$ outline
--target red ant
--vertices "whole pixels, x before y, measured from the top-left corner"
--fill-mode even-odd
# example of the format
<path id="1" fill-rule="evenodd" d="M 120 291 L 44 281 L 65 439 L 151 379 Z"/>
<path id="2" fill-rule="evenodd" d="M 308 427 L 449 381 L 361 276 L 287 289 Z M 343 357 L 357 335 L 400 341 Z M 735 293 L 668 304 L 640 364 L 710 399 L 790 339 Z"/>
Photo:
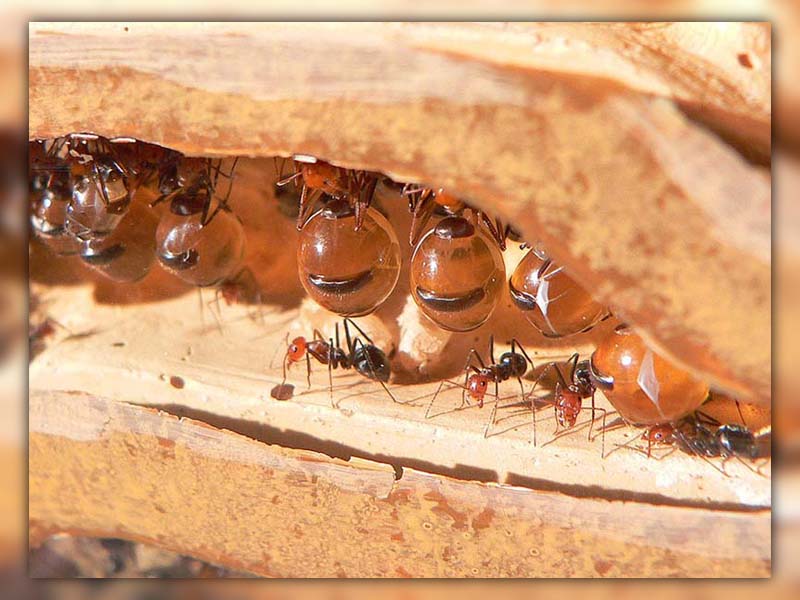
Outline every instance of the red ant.
<path id="1" fill-rule="evenodd" d="M 342 168 L 306 155 L 294 155 L 294 173 L 284 178 L 283 169 L 286 161 L 282 160 L 279 166 L 277 158 L 275 164 L 278 177 L 276 186 L 281 187 L 293 182 L 301 189 L 296 228 L 301 230 L 310 217 L 317 202 L 325 195 L 339 199 L 347 199 L 353 205 L 355 214 L 355 224 L 354 228 L 357 232 L 362 226 L 366 209 L 370 206 L 378 180 L 378 175 L 369 172 Z"/>
<path id="2" fill-rule="evenodd" d="M 533 370 L 533 363 L 521 343 L 514 338 L 510 342 L 511 350 L 502 354 L 499 361 L 495 361 L 494 352 L 494 338 L 490 335 L 489 342 L 489 357 L 491 362 L 487 365 L 475 348 L 470 348 L 464 368 L 465 381 L 463 385 L 454 384 L 462 389 L 462 400 L 461 407 L 470 404 L 469 399 L 476 401 L 479 408 L 483 407 L 486 393 L 491 382 L 495 384 L 495 400 L 490 419 L 484 430 L 484 437 L 488 437 L 489 428 L 494 424 L 499 401 L 499 383 L 515 377 L 520 385 L 521 395 L 524 399 L 524 390 L 522 382 L 522 378 L 528 370 L 528 364 Z M 443 380 L 431 399 L 426 411 L 426 418 L 430 418 L 430 411 L 446 380 Z M 473 357 L 478 360 L 479 366 L 472 364 Z"/>
<path id="3" fill-rule="evenodd" d="M 548 363 L 536 379 L 530 392 L 531 408 L 533 427 L 533 442 L 536 446 L 536 400 L 534 393 L 536 387 L 550 370 L 554 369 L 558 379 L 556 383 L 552 401 L 556 423 L 554 435 L 558 434 L 560 427 L 568 430 L 574 427 L 581 410 L 591 410 L 591 420 L 589 425 L 588 440 L 592 440 L 592 430 L 596 418 L 595 413 L 599 411 L 602 415 L 602 428 L 601 455 L 605 456 L 604 435 L 607 410 L 596 406 L 595 399 L 596 387 L 592 378 L 590 361 L 586 360 L 578 362 L 579 356 L 576 352 L 565 362 L 572 365 L 569 378 L 565 379 L 558 364 L 554 362 Z M 591 398 L 591 407 L 583 407 L 583 399 Z"/>
<path id="4" fill-rule="evenodd" d="M 306 358 L 308 386 L 311 387 L 311 359 L 328 366 L 329 388 L 332 407 L 339 408 L 333 397 L 332 371 L 337 368 L 354 369 L 363 376 L 379 383 L 395 403 L 398 401 L 386 385 L 391 375 L 390 363 L 384 352 L 373 344 L 372 340 L 352 319 L 344 318 L 344 328 L 347 347 L 346 351 L 340 346 L 339 325 L 337 321 L 335 329 L 335 337 L 326 339 L 316 328 L 313 332 L 313 338 L 309 340 L 302 336 L 294 338 L 288 346 L 283 363 L 283 380 L 279 387 L 284 388 L 288 368 Z M 349 325 L 353 326 L 367 343 L 357 336 L 351 339 Z"/>
<path id="5" fill-rule="evenodd" d="M 409 207 L 412 217 L 409 238 L 410 245 L 416 246 L 421 234 L 429 220 L 437 209 L 442 210 L 446 216 L 460 216 L 468 208 L 473 211 L 473 226 L 478 221 L 482 222 L 497 242 L 501 250 L 507 249 L 505 241 L 511 229 L 502 225 L 499 219 L 491 220 L 485 213 L 471 208 L 462 200 L 440 188 L 419 187 L 414 184 L 405 184 L 400 194 L 408 197 Z"/>

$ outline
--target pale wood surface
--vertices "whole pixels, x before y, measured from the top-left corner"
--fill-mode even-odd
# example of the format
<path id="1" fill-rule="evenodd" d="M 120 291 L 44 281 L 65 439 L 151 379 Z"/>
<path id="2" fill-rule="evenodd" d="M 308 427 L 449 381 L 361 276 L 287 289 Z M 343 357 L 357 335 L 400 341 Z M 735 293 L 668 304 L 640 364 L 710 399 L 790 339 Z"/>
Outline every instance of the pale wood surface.
<path id="1" fill-rule="evenodd" d="M 768 172 L 745 161 L 731 146 L 705 128 L 709 126 L 757 159 L 768 149 L 770 40 L 767 26 L 635 26 L 416 24 L 32 24 L 30 48 L 30 136 L 50 136 L 83 129 L 156 141 L 190 153 L 265 155 L 307 152 L 345 165 L 381 170 L 404 180 L 432 181 L 447 186 L 512 221 L 529 238 L 542 240 L 552 255 L 599 298 L 611 304 L 618 315 L 636 325 L 656 348 L 729 391 L 765 403 L 770 398 L 770 186 Z"/>
<path id="2" fill-rule="evenodd" d="M 187 419 L 179 419 L 151 410 L 80 394 L 32 392 L 30 406 L 30 513 L 33 543 L 56 531 L 119 536 L 149 542 L 216 562 L 270 576 L 588 576 L 643 575 L 764 576 L 769 574 L 770 520 L 768 512 L 741 513 L 573 497 L 503 485 L 471 483 L 404 469 L 398 480 L 390 467 L 361 460 L 340 461 L 314 453 L 267 445 Z"/>

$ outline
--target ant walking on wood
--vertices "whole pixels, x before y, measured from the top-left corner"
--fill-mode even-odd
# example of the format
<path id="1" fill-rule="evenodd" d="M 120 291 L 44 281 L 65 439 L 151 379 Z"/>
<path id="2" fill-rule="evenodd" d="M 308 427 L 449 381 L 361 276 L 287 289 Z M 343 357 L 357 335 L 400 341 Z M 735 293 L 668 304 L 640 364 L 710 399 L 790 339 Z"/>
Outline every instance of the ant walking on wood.
<path id="1" fill-rule="evenodd" d="M 576 352 L 566 361 L 566 365 L 571 365 L 570 378 L 565 378 L 558 364 L 554 362 L 549 363 L 538 376 L 530 392 L 531 409 L 533 429 L 533 442 L 536 446 L 536 399 L 534 393 L 537 385 L 544 379 L 546 374 L 552 369 L 556 372 L 557 380 L 551 402 L 554 409 L 556 424 L 554 435 L 558 434 L 560 428 L 568 430 L 573 428 L 581 411 L 586 410 L 591 410 L 591 420 L 589 424 L 588 439 L 592 440 L 592 432 L 597 412 L 602 412 L 601 447 L 601 455 L 605 455 L 605 440 L 604 435 L 607 412 L 604 408 L 596 406 L 595 399 L 596 387 L 591 378 L 591 368 L 588 360 L 578 362 L 579 356 Z M 583 407 L 583 399 L 591 398 L 591 407 Z"/>
<path id="2" fill-rule="evenodd" d="M 479 408 L 483 407 L 485 397 L 490 383 L 495 382 L 495 401 L 489 421 L 484 429 L 484 437 L 488 437 L 490 428 L 494 424 L 500 399 L 499 394 L 499 383 L 515 377 L 520 385 L 521 396 L 524 400 L 524 390 L 522 378 L 528 371 L 528 367 L 533 368 L 533 363 L 521 343 L 515 338 L 510 341 L 511 349 L 501 355 L 499 361 L 494 360 L 494 338 L 490 335 L 489 344 L 489 356 L 490 362 L 488 366 L 475 348 L 471 348 L 463 369 L 465 380 L 463 385 L 453 382 L 449 382 L 462 389 L 462 401 L 460 408 L 470 404 L 470 399 L 477 402 Z M 440 384 L 428 405 L 426 412 L 426 418 L 430 418 L 431 409 L 446 380 L 443 380 Z M 477 359 L 478 365 L 473 364 L 473 359 Z"/>
<path id="3" fill-rule="evenodd" d="M 733 423 L 723 424 L 713 417 L 701 411 L 696 412 L 676 423 L 662 423 L 649 428 L 639 437 L 647 442 L 646 454 L 649 459 L 652 455 L 652 447 L 656 445 L 670 446 L 690 455 L 699 457 L 725 476 L 730 476 L 725 469 L 726 462 L 733 458 L 758 475 L 765 476 L 758 467 L 751 466 L 745 459 L 753 461 L 762 456 L 764 442 L 768 434 L 755 434 L 746 425 Z M 710 458 L 723 458 L 721 468 L 711 462 Z M 619 447 L 627 447 L 639 438 L 635 437 Z"/>
<path id="4" fill-rule="evenodd" d="M 312 339 L 308 340 L 304 337 L 297 337 L 288 345 L 283 364 L 283 380 L 280 387 L 285 386 L 287 369 L 305 358 L 307 366 L 307 376 L 309 389 L 311 385 L 311 358 L 328 367 L 329 389 L 331 404 L 334 408 L 338 408 L 338 403 L 333 400 L 332 370 L 336 369 L 354 369 L 364 377 L 378 382 L 394 402 L 399 402 L 386 385 L 391 374 L 390 363 L 384 352 L 373 343 L 371 338 L 351 319 L 343 319 L 347 351 L 340 346 L 339 327 L 337 321 L 334 338 L 326 338 L 315 328 Z M 357 336 L 351 337 L 349 326 L 352 325 L 363 338 Z"/>

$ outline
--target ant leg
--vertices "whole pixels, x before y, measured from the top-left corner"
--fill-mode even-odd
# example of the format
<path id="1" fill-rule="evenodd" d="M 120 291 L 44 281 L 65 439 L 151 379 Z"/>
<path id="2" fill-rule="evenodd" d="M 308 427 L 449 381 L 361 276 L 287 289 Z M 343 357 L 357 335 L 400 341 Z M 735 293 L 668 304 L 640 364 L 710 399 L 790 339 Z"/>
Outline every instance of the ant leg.
<path id="1" fill-rule="evenodd" d="M 496 378 L 495 381 L 495 401 L 490 415 L 490 419 L 484 429 L 484 438 L 488 438 L 488 433 L 490 429 L 494 424 L 497 411 L 500 400 L 499 393 L 499 384 Z"/>
<path id="2" fill-rule="evenodd" d="M 601 427 L 602 425 L 601 434 L 601 459 L 605 454 L 605 437 L 606 427 L 607 411 L 603 408 L 603 413 Z"/>
<path id="3" fill-rule="evenodd" d="M 514 347 L 518 348 L 530 365 L 531 371 L 534 367 L 534 364 L 525 349 L 521 342 L 516 338 L 512 338 L 511 342 L 512 346 L 512 352 L 514 351 Z"/>
<path id="4" fill-rule="evenodd" d="M 371 374 L 373 375 L 372 379 L 376 381 L 380 384 L 390 397 L 394 403 L 400 403 L 384 382 L 376 376 L 376 372 L 368 352 L 364 351 L 364 355 L 366 358 Z M 354 342 L 354 349 L 357 344 L 360 344 L 362 348 L 366 349 L 364 343 L 360 338 L 356 338 Z"/>
<path id="5" fill-rule="evenodd" d="M 596 409 L 595 402 L 595 393 L 593 390 L 591 397 L 591 418 L 588 430 L 588 438 L 587 436 L 588 441 L 592 441 L 592 431 L 595 419 L 595 413 Z"/>
<path id="6" fill-rule="evenodd" d="M 307 381 L 308 389 L 311 389 L 311 383 L 310 379 L 311 373 L 311 360 L 310 355 L 307 351 L 306 353 L 307 371 Z"/>
<path id="7" fill-rule="evenodd" d="M 622 449 L 629 448 L 638 452 L 643 453 L 640 449 L 632 446 L 633 442 L 634 443 L 641 438 L 640 437 L 637 430 L 635 435 L 629 440 L 622 444 L 617 444 L 614 450 L 610 451 L 607 455 L 602 456 L 602 458 L 605 458 L 617 450 Z"/>
<path id="8" fill-rule="evenodd" d="M 739 461 L 743 465 L 749 470 L 754 473 L 762 477 L 767 477 L 757 466 L 750 464 L 745 460 L 737 454 L 733 454 L 732 457 Z"/>
<path id="9" fill-rule="evenodd" d="M 296 223 L 296 228 L 299 232 L 303 227 L 305 225 L 306 217 L 307 217 L 306 213 L 308 201 L 308 186 L 305 184 L 303 184 L 299 201 L 299 206 L 298 215 Z"/>
<path id="10" fill-rule="evenodd" d="M 347 317 L 344 318 L 345 328 L 346 333 L 347 331 L 347 325 L 349 324 L 353 326 L 369 344 L 374 344 L 373 340 L 363 331 L 353 319 Z"/>
<path id="11" fill-rule="evenodd" d="M 204 305 L 204 301 L 202 295 L 202 287 L 197 287 L 199 307 L 200 311 L 201 321 L 201 325 L 202 331 L 205 331 L 206 325 L 205 327 Z"/>
<path id="12" fill-rule="evenodd" d="M 333 348 L 333 340 L 330 340 L 331 345 L 331 349 L 329 351 L 328 367 L 329 389 L 329 396 L 332 408 L 339 408 L 338 403 L 334 400 L 333 391 L 332 378 L 333 362 L 332 358 Z"/>
<path id="13" fill-rule="evenodd" d="M 276 347 L 269 364 L 269 367 L 271 370 L 274 366 L 274 360 L 280 348 L 281 347 L 276 345 Z M 288 330 L 287 332 L 284 339 L 284 346 L 288 346 L 288 337 L 289 335 Z"/>
<path id="14" fill-rule="evenodd" d="M 302 173 L 298 171 L 293 174 L 285 178 L 277 180 L 274 184 L 279 187 L 282 187 L 292 182 L 296 182 L 300 178 Z"/>
<path id="15" fill-rule="evenodd" d="M 409 242 L 411 246 L 415 246 L 418 242 L 422 232 L 432 216 L 436 205 L 429 195 L 422 199 L 417 201 L 412 212 L 412 218 L 409 233 Z"/>
<path id="16" fill-rule="evenodd" d="M 436 391 L 432 397 L 427 407 L 425 414 L 426 419 L 430 418 L 430 412 L 434 403 L 444 384 L 448 380 L 442 379 Z"/>
<path id="17" fill-rule="evenodd" d="M 532 421 L 533 429 L 533 443 L 535 447 L 537 445 L 536 418 L 536 409 L 535 390 L 537 386 L 551 369 L 558 367 L 553 362 L 549 362 L 542 370 L 535 380 L 530 392 L 529 395 L 531 402 Z M 527 359 L 527 354 L 525 354 L 525 355 Z"/>
<path id="18" fill-rule="evenodd" d="M 222 318 L 221 307 L 219 300 L 220 290 L 217 288 L 214 295 L 214 299 L 207 304 L 208 307 L 217 324 L 220 334 L 224 334 L 222 322 Z M 209 304 L 214 303 L 216 307 L 216 313 L 214 310 Z"/>
<path id="19" fill-rule="evenodd" d="M 740 418 L 742 424 L 746 427 L 747 425 L 742 412 L 740 403 L 738 399 L 736 399 L 735 402 L 736 408 Z"/>
<path id="20" fill-rule="evenodd" d="M 574 382 L 574 377 L 577 366 L 577 363 L 580 355 L 576 352 L 567 360 L 565 364 L 571 364 L 572 368 L 571 368 L 569 380 Z"/>
<path id="21" fill-rule="evenodd" d="M 359 231 L 363 224 L 364 217 L 372 201 L 378 180 L 374 175 L 363 174 L 363 178 L 366 182 L 362 181 L 359 187 L 358 196 L 356 203 L 356 216 L 355 230 Z"/>
<path id="22" fill-rule="evenodd" d="M 349 330 L 349 319 L 345 317 L 344 322 L 345 337 L 347 345 L 347 354 L 350 365 L 353 365 L 355 356 L 355 341 L 359 338 L 352 339 Z M 336 324 L 336 347 L 339 348 L 340 341 L 339 340 L 339 334 L 338 321 Z M 369 343 L 373 343 L 370 340 Z"/>
<path id="23" fill-rule="evenodd" d="M 489 354 L 490 360 L 492 365 L 496 364 L 496 362 L 494 356 L 494 339 L 493 334 L 490 334 L 489 343 Z"/>
<path id="24" fill-rule="evenodd" d="M 480 219 L 484 224 L 490 232 L 490 233 L 499 245 L 500 249 L 504 251 L 506 247 L 505 239 L 501 232 L 487 215 L 481 212 L 480 215 Z"/>
<path id="25" fill-rule="evenodd" d="M 698 452 L 694 448 L 681 430 L 676 430 L 673 435 L 679 439 L 683 446 L 690 449 L 692 454 L 698 457 L 709 465 L 715 470 L 721 473 L 726 477 L 730 477 L 730 475 L 723 469 L 714 464 L 709 458 Z"/>

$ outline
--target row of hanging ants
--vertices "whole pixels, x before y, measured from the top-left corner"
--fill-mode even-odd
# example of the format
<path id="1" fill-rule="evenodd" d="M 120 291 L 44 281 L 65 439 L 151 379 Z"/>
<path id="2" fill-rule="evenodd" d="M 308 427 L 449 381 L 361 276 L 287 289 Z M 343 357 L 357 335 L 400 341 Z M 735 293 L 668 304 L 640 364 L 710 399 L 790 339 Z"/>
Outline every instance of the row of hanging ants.
<path id="1" fill-rule="evenodd" d="M 78 254 L 84 262 L 114 280 L 129 282 L 143 278 L 156 256 L 163 267 L 185 281 L 199 287 L 214 286 L 227 303 L 242 301 L 245 270 L 241 268 L 245 235 L 229 204 L 236 160 L 226 170 L 221 160 L 185 157 L 178 152 L 128 139 L 111 140 L 92 134 L 72 134 L 59 139 L 32 143 L 30 161 L 31 224 L 35 235 L 57 254 Z M 305 359 L 309 375 L 312 358 L 332 369 L 351 369 L 380 383 L 395 403 L 389 386 L 390 360 L 351 319 L 374 311 L 393 291 L 400 270 L 399 249 L 391 224 L 372 205 L 378 183 L 394 184 L 381 174 L 338 167 L 309 156 L 295 156 L 292 161 L 276 159 L 276 196 L 297 206 L 299 279 L 311 298 L 344 318 L 346 349 L 341 347 L 338 327 L 330 338 L 315 330 L 311 339 L 297 338 L 289 345 L 284 362 L 284 382 L 273 391 L 273 397 L 284 400 L 291 397 L 293 387 L 285 383 L 285 368 Z M 498 384 L 513 378 L 519 381 L 521 402 L 528 404 L 536 444 L 536 412 L 545 403 L 554 408 L 557 428 L 573 429 L 581 411 L 591 411 L 589 438 L 598 413 L 605 429 L 606 410 L 595 406 L 594 393 L 600 387 L 625 421 L 652 425 L 645 433 L 648 457 L 653 445 L 669 444 L 700 457 L 753 457 L 761 445 L 758 437 L 743 425 L 719 424 L 703 412 L 687 410 L 685 398 L 677 398 L 669 380 L 688 376 L 649 351 L 641 352 L 635 394 L 625 383 L 620 355 L 638 349 L 638 336 L 609 336 L 612 358 L 599 374 L 594 360 L 569 359 L 569 377 L 555 364 L 547 365 L 526 394 L 521 379 L 535 368 L 518 340 L 496 361 L 491 343 L 488 362 L 473 348 L 466 359 L 461 406 L 474 402 L 482 408 L 488 388 L 494 382 L 496 399 L 484 435 L 488 436 L 499 408 Z M 519 239 L 513 229 L 442 189 L 405 183 L 399 193 L 408 199 L 411 221 L 409 243 L 415 247 L 410 271 L 412 296 L 423 313 L 442 328 L 467 332 L 485 323 L 496 306 L 506 274 L 502 254 L 508 238 Z M 611 314 L 536 247 L 524 257 L 508 281 L 511 298 L 530 323 L 546 336 L 562 337 L 586 331 Z M 146 218 L 130 209 L 137 190 L 151 184 L 158 192 L 149 207 L 167 206 L 149 235 L 142 235 Z M 535 388 L 551 370 L 556 374 L 555 391 L 548 401 L 534 397 Z M 696 386 L 689 408 L 698 408 L 708 395 L 707 387 Z M 648 403 L 644 414 L 631 404 L 642 392 Z M 429 417 L 443 381 L 425 412 Z M 217 193 L 223 179 L 228 182 L 225 195 Z M 435 215 L 443 217 L 422 235 Z"/>
<path id="2" fill-rule="evenodd" d="M 72 134 L 52 140 L 37 140 L 30 144 L 30 221 L 34 235 L 57 255 L 78 255 L 84 263 L 116 282 L 132 283 L 145 277 L 157 257 L 162 267 L 190 285 L 213 288 L 229 303 L 258 295 L 253 274 L 242 265 L 246 238 L 242 225 L 229 206 L 236 160 L 223 169 L 223 160 L 187 157 L 178 152 L 127 138 L 109 139 L 93 134 Z M 293 160 L 276 160 L 278 198 L 298 205 L 298 275 L 309 296 L 327 309 L 346 317 L 364 316 L 379 307 L 394 290 L 400 271 L 400 252 L 392 225 L 372 205 L 378 181 L 393 185 L 389 179 L 377 173 L 338 167 L 308 156 L 295 156 Z M 412 215 L 409 242 L 415 246 L 410 272 L 412 296 L 423 314 L 445 330 L 470 331 L 484 323 L 496 308 L 506 276 L 502 254 L 508 237 L 519 239 L 514 230 L 442 189 L 406 183 L 401 189 Z M 511 297 L 524 316 L 546 336 L 559 337 L 585 331 L 609 315 L 608 309 L 596 303 L 538 248 L 530 250 L 508 281 Z M 147 208 L 167 207 L 156 216 L 132 202 L 143 187 L 155 188 L 156 196 Z M 444 217 L 422 235 L 435 214 Z M 221 180 L 227 180 L 226 194 L 218 194 Z M 293 186 L 295 194 L 282 193 Z"/>

